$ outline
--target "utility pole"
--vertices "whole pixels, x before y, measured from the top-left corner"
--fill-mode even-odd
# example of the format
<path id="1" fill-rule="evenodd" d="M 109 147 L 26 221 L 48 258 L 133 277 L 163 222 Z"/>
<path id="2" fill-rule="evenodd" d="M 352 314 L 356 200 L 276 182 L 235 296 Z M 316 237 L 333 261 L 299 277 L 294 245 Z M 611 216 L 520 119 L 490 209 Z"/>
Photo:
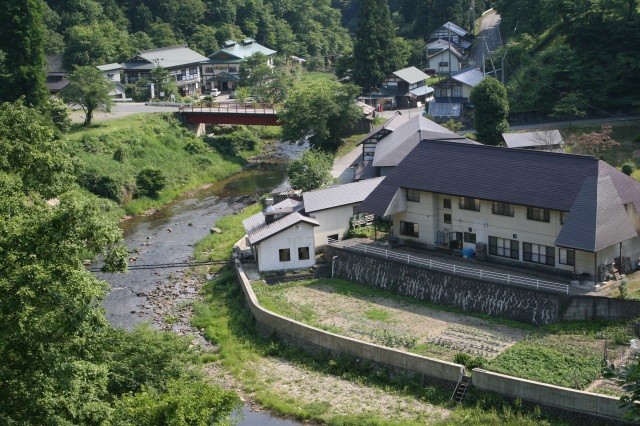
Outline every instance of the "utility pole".
<path id="1" fill-rule="evenodd" d="M 470 0 L 469 14 L 469 18 L 470 34 L 473 36 L 475 32 L 475 0 Z"/>

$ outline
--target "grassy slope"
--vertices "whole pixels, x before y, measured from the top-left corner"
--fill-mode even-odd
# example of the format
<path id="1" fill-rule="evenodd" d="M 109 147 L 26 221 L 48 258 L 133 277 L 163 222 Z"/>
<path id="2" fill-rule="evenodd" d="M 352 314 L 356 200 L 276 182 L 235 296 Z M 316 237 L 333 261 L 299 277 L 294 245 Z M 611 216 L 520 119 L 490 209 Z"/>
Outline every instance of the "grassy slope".
<path id="1" fill-rule="evenodd" d="M 128 214 L 138 214 L 150 208 L 159 206 L 173 199 L 180 194 L 209 182 L 215 181 L 240 171 L 247 157 L 258 152 L 261 146 L 256 147 L 254 151 L 241 153 L 237 156 L 224 156 L 208 146 L 200 139 L 179 124 L 170 114 L 139 114 L 120 119 L 105 121 L 88 128 L 75 127 L 68 137 L 70 150 L 77 158 L 81 169 L 93 168 L 98 175 L 113 177 L 126 185 L 135 185 L 135 176 L 141 170 L 148 167 L 160 168 L 167 179 L 167 184 L 156 200 L 145 197 L 131 200 L 125 199 L 125 208 Z M 120 161 L 113 158 L 122 152 Z"/>

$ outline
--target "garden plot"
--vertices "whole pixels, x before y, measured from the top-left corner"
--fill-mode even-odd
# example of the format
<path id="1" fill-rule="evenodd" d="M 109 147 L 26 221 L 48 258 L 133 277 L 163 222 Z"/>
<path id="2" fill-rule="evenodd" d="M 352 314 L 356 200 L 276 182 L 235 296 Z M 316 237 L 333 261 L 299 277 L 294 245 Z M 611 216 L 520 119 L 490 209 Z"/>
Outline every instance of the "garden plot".
<path id="1" fill-rule="evenodd" d="M 444 360 L 453 360 L 456 354 L 462 352 L 472 356 L 481 356 L 490 360 L 528 334 L 524 328 L 511 327 L 480 318 L 452 312 L 422 303 L 405 300 L 399 297 L 382 297 L 365 287 L 359 288 L 352 284 L 325 281 L 321 284 L 271 287 L 259 285 L 255 287 L 259 298 L 265 307 L 295 319 L 336 333 L 382 345 L 401 349 Z"/>

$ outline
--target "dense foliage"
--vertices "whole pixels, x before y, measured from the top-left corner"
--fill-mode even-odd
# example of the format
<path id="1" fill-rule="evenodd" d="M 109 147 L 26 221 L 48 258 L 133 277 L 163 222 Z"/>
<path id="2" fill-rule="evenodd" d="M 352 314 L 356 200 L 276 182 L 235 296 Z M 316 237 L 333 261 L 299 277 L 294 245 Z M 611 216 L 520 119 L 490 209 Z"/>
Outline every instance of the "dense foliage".
<path id="1" fill-rule="evenodd" d="M 359 91 L 359 87 L 349 84 L 342 84 L 328 76 L 307 76 L 294 84 L 290 90 L 284 104 L 284 109 L 279 114 L 279 118 L 283 122 L 282 133 L 284 140 L 295 142 L 307 139 L 313 148 L 329 152 L 333 152 L 340 146 L 342 134 L 363 114 L 354 101 Z"/>
<path id="2" fill-rule="evenodd" d="M 333 162 L 331 155 L 320 151 L 310 150 L 306 150 L 300 158 L 291 162 L 287 170 L 291 186 L 295 189 L 299 189 L 303 191 L 309 191 L 320 188 L 329 184 L 334 180 L 331 174 L 331 170 Z"/>
<path id="3" fill-rule="evenodd" d="M 0 424 L 40 425 L 45 424 L 160 424 L 159 419 L 166 424 L 182 425 L 211 423 L 226 418 L 239 402 L 237 396 L 203 382 L 198 358 L 189 341 L 170 334 L 143 329 L 130 333 L 113 330 L 106 321 L 101 303 L 109 286 L 83 266 L 83 259 L 97 255 L 103 256 L 105 272 L 125 271 L 127 264 L 128 249 L 123 245 L 121 232 L 109 212 L 112 205 L 79 190 L 74 178 L 76 162 L 68 153 L 68 149 L 48 116 L 20 101 L 0 105 L 0 324 L 0 402 Z M 183 401 L 198 401 L 188 405 Z"/>
<path id="4" fill-rule="evenodd" d="M 499 145 L 502 141 L 502 133 L 508 130 L 509 126 L 507 119 L 509 111 L 509 106 L 506 89 L 501 83 L 494 78 L 486 78 L 472 89 L 469 100 L 474 104 L 474 111 L 473 122 L 477 135 L 478 140 L 489 145 Z"/>
<path id="5" fill-rule="evenodd" d="M 85 114 L 84 126 L 89 126 L 92 120 L 94 111 L 101 109 L 106 111 L 110 110 L 112 103 L 112 99 L 109 95 L 113 87 L 112 83 L 103 76 L 101 71 L 92 66 L 79 66 L 69 74 L 69 85 L 61 92 L 63 100 L 68 103 L 78 105 L 82 108 Z"/>
<path id="6" fill-rule="evenodd" d="M 24 96 L 29 105 L 39 106 L 46 102 L 47 92 L 44 84 L 45 78 L 45 60 L 43 47 L 44 37 L 44 29 L 41 15 L 42 5 L 40 0 L 3 0 L 0 4 L 0 102 L 12 102 Z"/>
<path id="7" fill-rule="evenodd" d="M 138 50 L 184 43 L 203 54 L 211 54 L 226 40 L 253 36 L 258 42 L 285 54 L 319 58 L 319 63 L 350 49 L 351 41 L 346 30 L 340 23 L 340 11 L 332 7 L 330 0 L 256 0 L 252 1 L 230 0 L 139 0 L 135 1 L 123 0 L 77 0 L 69 1 L 47 0 L 44 13 L 50 42 L 47 46 L 47 53 L 64 53 L 67 65 L 91 65 L 125 60 Z"/>
<path id="8" fill-rule="evenodd" d="M 636 0 L 592 0 L 576 1 L 554 0 L 496 0 L 496 7 L 502 18 L 502 31 L 508 41 L 506 67 L 510 74 L 509 89 L 514 109 L 551 112 L 555 104 L 570 96 L 579 101 L 576 106 L 580 110 L 593 110 L 597 108 L 617 108 L 633 105 L 640 96 L 640 59 L 637 54 L 637 35 L 640 31 L 640 3 Z"/>

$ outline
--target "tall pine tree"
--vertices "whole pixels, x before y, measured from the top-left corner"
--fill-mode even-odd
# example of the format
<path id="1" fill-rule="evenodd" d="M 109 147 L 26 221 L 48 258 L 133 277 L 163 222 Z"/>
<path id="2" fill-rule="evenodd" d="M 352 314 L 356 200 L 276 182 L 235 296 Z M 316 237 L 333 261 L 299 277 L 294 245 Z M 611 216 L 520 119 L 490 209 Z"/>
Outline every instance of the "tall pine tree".
<path id="1" fill-rule="evenodd" d="M 353 76 L 355 83 L 361 86 L 364 90 L 368 90 L 376 86 L 391 72 L 401 65 L 394 45 L 395 33 L 391 19 L 389 9 L 385 0 L 362 0 L 360 6 L 360 12 L 356 32 L 356 38 L 354 48 L 354 69 Z"/>
<path id="2" fill-rule="evenodd" d="M 45 85 L 44 29 L 41 15 L 42 3 L 38 0 L 1 0 L 0 5 L 0 49 L 5 55 L 4 66 L 9 77 L 0 79 L 0 102 L 12 102 L 25 95 L 27 103 L 34 106 L 42 106 L 49 95 Z"/>

